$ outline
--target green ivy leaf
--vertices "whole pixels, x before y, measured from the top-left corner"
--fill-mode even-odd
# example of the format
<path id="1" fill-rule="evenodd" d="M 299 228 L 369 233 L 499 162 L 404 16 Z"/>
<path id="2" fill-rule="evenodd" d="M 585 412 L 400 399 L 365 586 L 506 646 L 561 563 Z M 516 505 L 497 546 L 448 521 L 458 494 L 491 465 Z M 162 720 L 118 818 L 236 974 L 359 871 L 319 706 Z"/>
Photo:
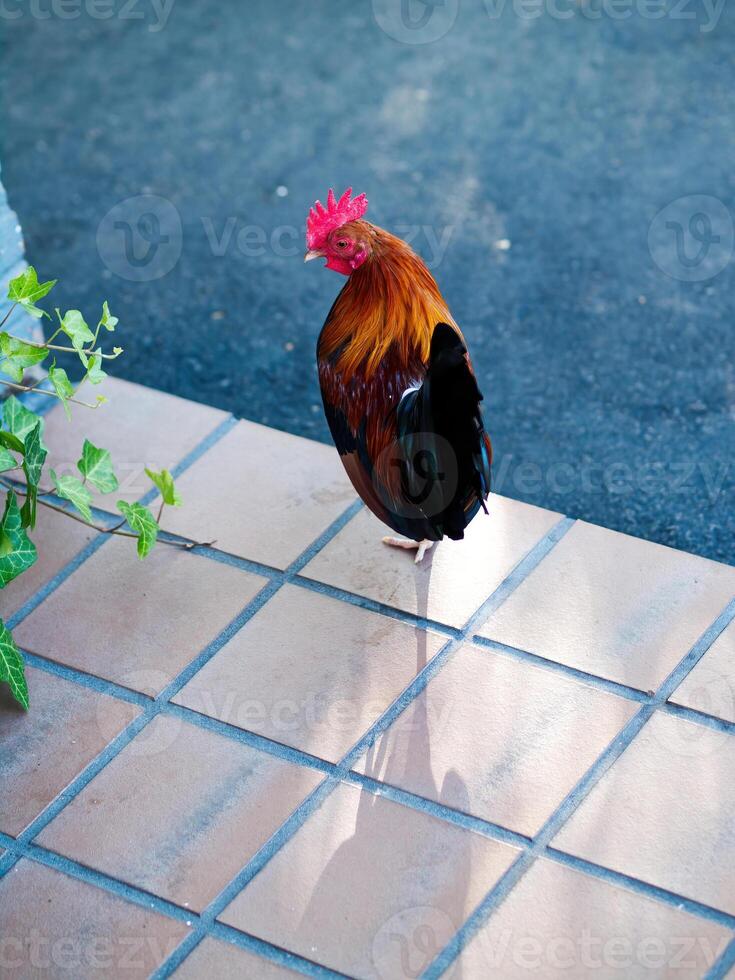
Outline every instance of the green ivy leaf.
<path id="1" fill-rule="evenodd" d="M 38 418 L 36 424 L 26 435 L 24 444 L 25 448 L 24 470 L 29 484 L 36 487 L 40 484 L 43 466 L 47 456 L 47 451 L 42 442 L 41 436 L 43 419 Z"/>
<path id="2" fill-rule="evenodd" d="M 83 452 L 82 457 L 77 464 L 80 473 L 102 493 L 110 493 L 117 489 L 119 485 L 118 480 L 113 470 L 110 451 L 96 447 L 86 438 L 83 445 Z"/>
<path id="3" fill-rule="evenodd" d="M 86 378 L 93 384 L 99 384 L 108 376 L 101 368 L 102 363 L 101 348 L 98 348 L 89 359 Z"/>
<path id="4" fill-rule="evenodd" d="M 17 501 L 16 495 L 12 490 L 7 493 L 4 516 L 0 525 L 0 588 L 4 588 L 7 584 L 31 566 L 37 560 L 37 552 L 34 544 L 28 537 L 22 523 L 20 510 Z"/>
<path id="5" fill-rule="evenodd" d="M 138 535 L 137 551 L 139 558 L 144 559 L 155 544 L 159 529 L 158 523 L 148 508 L 138 503 L 129 504 L 121 500 L 116 503 L 119 511 L 126 519 L 132 531 Z"/>
<path id="6" fill-rule="evenodd" d="M 22 445 L 19 451 L 23 451 L 23 444 L 27 435 L 36 425 L 40 420 L 41 424 L 41 437 L 43 432 L 43 420 L 40 416 L 26 408 L 14 395 L 4 401 L 3 410 L 3 421 L 7 431 L 18 439 Z M 14 445 L 8 445 L 6 440 L 7 448 L 13 449 Z M 41 440 L 42 448 L 46 448 Z"/>
<path id="7" fill-rule="evenodd" d="M 37 487 L 29 486 L 27 489 L 24 503 L 20 510 L 22 526 L 25 528 L 35 529 L 36 520 L 38 491 Z"/>
<path id="8" fill-rule="evenodd" d="M 34 267 L 29 266 L 22 274 L 10 281 L 7 296 L 9 300 L 20 305 L 27 313 L 36 318 L 49 315 L 46 312 L 35 306 L 36 302 L 48 294 L 58 280 L 53 280 L 42 283 L 38 282 L 37 274 Z"/>
<path id="9" fill-rule="evenodd" d="M 24 445 L 16 436 L 8 432 L 0 430 L 0 445 L 5 448 L 24 455 Z"/>
<path id="10" fill-rule="evenodd" d="M 0 680 L 5 682 L 9 685 L 12 695 L 24 709 L 28 710 L 29 704 L 29 699 L 27 683 L 25 676 L 23 659 L 13 639 L 12 635 L 2 620 L 0 620 Z"/>
<path id="11" fill-rule="evenodd" d="M 70 501 L 81 515 L 89 523 L 93 522 L 91 510 L 92 496 L 88 488 L 75 476 L 69 475 L 57 477 L 55 470 L 50 470 L 50 476 L 56 489 L 57 494 L 62 498 Z"/>
<path id="12" fill-rule="evenodd" d="M 27 486 L 26 499 L 21 514 L 24 526 L 34 528 L 36 523 L 36 510 L 38 489 L 47 452 L 41 441 L 41 432 L 42 420 L 39 418 L 35 426 L 27 435 L 25 439 L 25 454 L 23 468 L 26 476 Z"/>
<path id="13" fill-rule="evenodd" d="M 0 472 L 5 472 L 17 468 L 19 464 L 17 460 L 8 449 L 3 446 L 0 446 Z"/>
<path id="14" fill-rule="evenodd" d="M 119 320 L 110 313 L 108 302 L 104 300 L 103 305 L 103 312 L 101 320 L 101 325 L 105 327 L 108 331 L 113 332 Z"/>
<path id="15" fill-rule="evenodd" d="M 0 365 L 0 370 L 17 382 L 21 382 L 26 369 L 44 360 L 48 355 L 48 349 L 40 348 L 12 336 L 6 332 L 1 332 L 0 337 L 0 352 L 4 358 Z"/>
<path id="16" fill-rule="evenodd" d="M 164 469 L 160 472 L 152 471 L 146 467 L 145 472 L 160 492 L 164 504 L 172 506 L 181 506 L 182 500 L 178 492 L 175 487 L 174 480 L 170 472 Z"/>
<path id="17" fill-rule="evenodd" d="M 82 356 L 82 349 L 86 343 L 90 343 L 94 341 L 94 335 L 85 321 L 80 311 L 76 310 L 69 310 L 60 321 L 61 328 L 71 341 L 72 345 L 78 353 Z M 86 367 L 86 358 L 82 357 L 82 359 Z M 60 313 L 57 309 L 57 315 Z"/>
<path id="18" fill-rule="evenodd" d="M 56 393 L 63 405 L 68 420 L 71 418 L 71 412 L 67 402 L 74 394 L 74 389 L 72 384 L 69 380 L 65 370 L 61 368 L 57 368 L 54 361 L 49 369 L 48 376 Z"/>

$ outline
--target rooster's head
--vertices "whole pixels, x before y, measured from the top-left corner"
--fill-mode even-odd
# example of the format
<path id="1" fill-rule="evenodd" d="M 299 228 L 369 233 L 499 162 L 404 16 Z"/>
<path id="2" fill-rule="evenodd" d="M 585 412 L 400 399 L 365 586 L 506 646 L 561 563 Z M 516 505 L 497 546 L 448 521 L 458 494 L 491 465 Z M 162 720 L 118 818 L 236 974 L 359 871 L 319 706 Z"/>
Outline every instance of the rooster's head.
<path id="1" fill-rule="evenodd" d="M 351 199 L 352 188 L 348 188 L 337 201 L 331 188 L 328 193 L 326 207 L 317 200 L 308 215 L 306 236 L 307 250 L 305 261 L 321 257 L 327 258 L 326 267 L 348 276 L 361 266 L 369 256 L 372 248 L 368 224 L 360 220 L 367 210 L 368 202 L 365 193 Z"/>

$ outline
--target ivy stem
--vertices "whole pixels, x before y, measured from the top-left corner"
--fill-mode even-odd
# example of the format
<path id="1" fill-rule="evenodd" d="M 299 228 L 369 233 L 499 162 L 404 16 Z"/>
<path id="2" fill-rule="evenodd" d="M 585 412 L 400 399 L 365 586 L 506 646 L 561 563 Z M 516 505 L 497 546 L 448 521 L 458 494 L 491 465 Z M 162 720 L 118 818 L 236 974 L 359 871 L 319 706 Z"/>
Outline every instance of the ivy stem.
<path id="1" fill-rule="evenodd" d="M 56 392 L 49 391 L 36 387 L 46 378 L 42 378 L 32 386 L 24 385 L 0 379 L 0 384 L 4 385 L 13 389 L 25 392 L 34 392 L 54 398 L 61 398 Z M 72 397 L 65 400 L 68 402 L 86 407 L 93 410 L 99 408 L 102 403 L 92 404 Z"/>
<path id="2" fill-rule="evenodd" d="M 43 499 L 40 495 L 37 500 L 38 504 L 72 519 L 97 532 L 137 539 L 139 535 L 120 529 L 126 524 L 126 520 L 122 520 L 119 524 L 109 527 L 101 526 L 87 521 L 82 517 L 71 512 L 64 507 Z M 179 542 L 158 537 L 158 542 L 171 546 L 189 550 L 199 546 L 206 547 L 212 546 L 215 542 Z M 3 480 L 0 480 L 1 485 L 10 490 L 23 496 L 27 496 L 27 491 L 12 485 Z"/>
<path id="3" fill-rule="evenodd" d="M 43 343 L 28 340 L 10 336 L 14 339 L 19 340 L 28 345 L 37 349 L 42 349 L 66 352 L 78 354 L 81 352 L 88 356 L 91 356 L 96 353 L 93 347 L 80 349 L 70 346 L 52 344 L 48 341 Z M 120 353 L 101 353 L 100 356 L 105 359 L 112 360 L 118 357 Z"/>
<path id="4" fill-rule="evenodd" d="M 16 307 L 18 303 L 13 303 L 5 315 L 0 323 L 0 329 L 6 323 L 13 311 Z"/>

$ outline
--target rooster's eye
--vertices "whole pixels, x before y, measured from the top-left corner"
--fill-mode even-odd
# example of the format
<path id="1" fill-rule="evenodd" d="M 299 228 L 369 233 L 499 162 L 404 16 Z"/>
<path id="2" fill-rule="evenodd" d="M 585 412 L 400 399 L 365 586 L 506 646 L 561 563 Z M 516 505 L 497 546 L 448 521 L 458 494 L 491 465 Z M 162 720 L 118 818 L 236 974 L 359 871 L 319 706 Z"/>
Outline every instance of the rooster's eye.
<path id="1" fill-rule="evenodd" d="M 345 248 L 347 244 L 346 240 L 341 240 L 337 242 L 337 247 L 340 248 Z"/>

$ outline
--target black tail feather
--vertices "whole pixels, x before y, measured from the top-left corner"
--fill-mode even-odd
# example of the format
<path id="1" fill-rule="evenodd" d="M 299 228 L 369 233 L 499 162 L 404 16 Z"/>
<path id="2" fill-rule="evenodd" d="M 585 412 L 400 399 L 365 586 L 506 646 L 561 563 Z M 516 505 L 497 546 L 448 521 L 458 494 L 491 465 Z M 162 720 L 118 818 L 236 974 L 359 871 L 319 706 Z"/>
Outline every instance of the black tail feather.
<path id="1" fill-rule="evenodd" d="M 449 324 L 439 323 L 433 332 L 427 373 L 421 388 L 405 394 L 397 410 L 397 422 L 409 474 L 409 489 L 418 493 L 432 480 L 435 491 L 427 495 L 423 510 L 437 537 L 446 535 L 454 539 L 462 538 L 466 527 L 481 505 L 486 510 L 484 502 L 490 488 L 490 463 L 479 405 L 482 397 L 466 356 L 466 349 L 458 333 Z"/>

